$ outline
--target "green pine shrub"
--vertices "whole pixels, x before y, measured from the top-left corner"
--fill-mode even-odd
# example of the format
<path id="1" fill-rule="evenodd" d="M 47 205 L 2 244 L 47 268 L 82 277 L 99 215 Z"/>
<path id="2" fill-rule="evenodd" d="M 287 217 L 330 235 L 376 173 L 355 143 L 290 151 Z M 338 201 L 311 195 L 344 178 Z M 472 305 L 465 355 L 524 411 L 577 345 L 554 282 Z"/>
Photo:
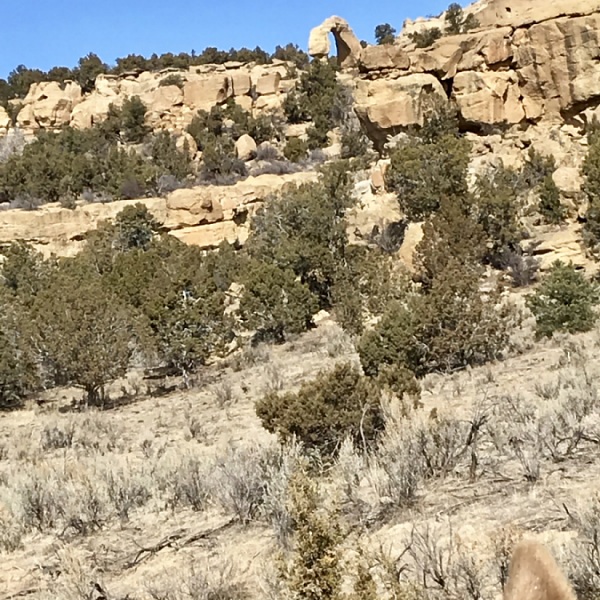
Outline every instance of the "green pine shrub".
<path id="1" fill-rule="evenodd" d="M 538 338 L 551 336 L 555 331 L 565 331 L 571 333 L 583 332 L 592 329 L 598 317 L 594 309 L 595 305 L 600 301 L 596 284 L 588 281 L 582 273 L 576 270 L 573 265 L 556 261 L 535 292 L 527 298 L 527 305 L 536 318 L 536 334 Z"/>
<path id="2" fill-rule="evenodd" d="M 380 401 L 380 392 L 376 384 L 368 378 L 362 376 L 356 367 L 347 362 L 336 366 L 332 371 L 322 372 L 313 380 L 303 385 L 298 392 L 290 392 L 283 394 L 272 391 L 256 403 L 256 411 L 264 427 L 272 433 L 277 433 L 282 440 L 289 440 L 294 436 L 308 449 L 318 449 L 323 456 L 334 456 L 345 437 L 350 437 L 358 444 L 370 444 L 375 441 L 384 428 L 384 419 Z"/>

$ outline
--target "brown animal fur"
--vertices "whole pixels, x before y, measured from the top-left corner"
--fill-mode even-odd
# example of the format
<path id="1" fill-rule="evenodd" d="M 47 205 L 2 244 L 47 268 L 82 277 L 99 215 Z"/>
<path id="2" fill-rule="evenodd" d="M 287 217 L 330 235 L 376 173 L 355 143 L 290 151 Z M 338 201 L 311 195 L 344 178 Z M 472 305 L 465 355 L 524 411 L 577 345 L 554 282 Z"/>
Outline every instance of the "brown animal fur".
<path id="1" fill-rule="evenodd" d="M 503 600 L 576 600 L 576 597 L 569 583 L 556 562 L 546 547 L 536 541 L 526 540 L 519 543 L 516 547 L 511 558 L 508 575 L 508 581 L 504 589 Z"/>

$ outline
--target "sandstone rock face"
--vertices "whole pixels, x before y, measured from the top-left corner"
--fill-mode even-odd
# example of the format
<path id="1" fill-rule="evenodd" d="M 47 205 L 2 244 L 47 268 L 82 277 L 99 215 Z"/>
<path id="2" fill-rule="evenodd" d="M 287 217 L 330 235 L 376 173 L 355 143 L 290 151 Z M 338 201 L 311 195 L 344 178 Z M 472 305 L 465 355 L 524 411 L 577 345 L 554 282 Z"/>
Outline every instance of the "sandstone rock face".
<path id="1" fill-rule="evenodd" d="M 540 270 L 547 271 L 557 259 L 567 263 L 571 262 L 577 267 L 591 271 L 595 270 L 594 262 L 587 258 L 581 242 L 581 233 L 577 224 L 571 224 L 558 230 L 540 234 L 536 238 L 537 243 L 534 247 L 532 254 L 539 260 L 540 266 Z"/>
<path id="2" fill-rule="evenodd" d="M 385 134 L 397 128 L 423 122 L 424 113 L 436 99 L 445 101 L 447 97 L 441 84 L 435 76 L 428 74 L 411 74 L 391 80 L 360 81 L 355 94 L 355 111 L 372 138 L 385 141 Z"/>
<path id="3" fill-rule="evenodd" d="M 410 22 L 394 45 L 362 48 L 359 61 L 362 80 L 357 84 L 361 92 L 356 110 L 368 127 L 369 133 L 379 139 L 395 134 L 399 128 L 420 122 L 422 112 L 414 100 L 420 96 L 418 85 L 431 90 L 433 77 L 443 88 L 432 85 L 457 104 L 464 126 L 477 132 L 491 127 L 543 123 L 559 123 L 600 104 L 600 0 L 557 0 L 549 3 L 544 0 L 482 0 L 467 8 L 480 22 L 481 28 L 460 35 L 444 36 L 429 48 L 417 49 L 407 34 L 428 27 L 441 25 L 435 19 Z M 400 82 L 410 83 L 409 102 Z M 406 78 L 418 73 L 427 78 L 420 80 Z"/>
<path id="4" fill-rule="evenodd" d="M 82 102 L 75 106 L 71 114 L 70 123 L 71 126 L 79 129 L 84 129 L 103 121 L 108 114 L 110 103 L 114 104 L 118 107 L 122 102 L 121 97 L 106 96 L 94 94 L 89 96 Z M 19 117 L 22 115 L 19 112 Z"/>
<path id="5" fill-rule="evenodd" d="M 361 71 L 366 72 L 394 69 L 404 70 L 409 68 L 410 64 L 410 60 L 408 55 L 400 46 L 384 44 L 386 45 L 370 46 L 362 50 L 359 65 Z"/>
<path id="6" fill-rule="evenodd" d="M 236 156 L 242 160 L 246 161 L 250 160 L 256 156 L 257 144 L 251 136 L 247 134 L 243 134 L 235 143 Z"/>
<path id="7" fill-rule="evenodd" d="M 537 24 L 526 30 L 518 30 L 513 37 L 514 52 L 519 77 L 522 82 L 522 93 L 528 104 L 532 105 L 533 114 L 538 115 L 556 116 L 581 104 L 600 98 L 600 48 L 599 44 L 600 30 L 600 14 L 576 18 L 563 18 L 553 21 Z"/>
<path id="8" fill-rule="evenodd" d="M 11 123 L 10 117 L 9 116 L 5 108 L 1 106 L 0 107 L 0 131 L 2 131 L 6 132 L 9 127 Z"/>
<path id="9" fill-rule="evenodd" d="M 552 177 L 554 182 L 563 195 L 569 198 L 576 198 L 581 190 L 583 180 L 580 168 L 570 167 L 559 167 L 553 172 Z"/>
<path id="10" fill-rule="evenodd" d="M 566 16 L 575 16 L 588 15 L 600 11 L 600 0 L 552 0 L 551 2 L 544 0 L 487 0 L 477 3 L 471 8 L 483 28 L 488 28 L 506 26 L 511 26 L 519 28 Z"/>
<path id="11" fill-rule="evenodd" d="M 69 123 L 72 110 L 82 99 L 81 87 L 77 83 L 68 82 L 62 90 L 58 82 L 41 82 L 31 86 L 29 91 L 23 102 L 23 108 L 17 117 L 17 123 L 24 128 L 36 129 L 40 127 L 49 129 L 58 128 Z"/>
<path id="12" fill-rule="evenodd" d="M 296 86 L 296 76 L 291 74 L 288 63 L 274 60 L 273 64 L 261 65 L 234 63 L 230 62 L 225 65 L 198 65 L 185 70 L 172 69 L 159 72 L 144 72 L 119 76 L 102 74 L 97 77 L 94 88 L 90 93 L 83 96 L 79 85 L 67 82 L 63 90 L 57 82 L 44 82 L 32 85 L 26 97 L 21 101 L 17 124 L 29 137 L 39 129 L 57 129 L 66 124 L 79 129 L 88 128 L 104 120 L 112 103 L 118 107 L 133 96 L 139 96 L 147 108 L 147 124 L 154 129 L 164 129 L 177 133 L 184 133 L 198 110 L 209 110 L 231 98 L 246 111 L 253 112 L 280 110 L 286 95 Z M 167 85 L 163 83 L 166 77 L 174 74 L 180 78 L 182 85 Z M 0 114 L 0 135 L 6 134 L 5 115 Z"/>
<path id="13" fill-rule="evenodd" d="M 206 193 L 202 187 L 176 190 L 167 196 L 166 201 L 166 207 L 167 215 L 163 225 L 169 229 L 175 229 L 183 227 L 194 226 L 217 222 L 223 220 L 223 210 L 219 203 Z"/>
<path id="14" fill-rule="evenodd" d="M 210 110 L 212 106 L 223 102 L 233 94 L 233 88 L 230 78 L 223 74 L 217 74 L 213 76 L 208 76 L 186 82 L 183 92 L 185 104 L 196 109 Z"/>
<path id="15" fill-rule="evenodd" d="M 321 25 L 312 29 L 310 33 L 308 47 L 308 53 L 312 56 L 318 58 L 324 58 L 328 56 L 330 51 L 329 33 L 332 33 L 335 39 L 337 50 L 338 64 L 343 68 L 358 66 L 362 49 L 358 39 L 350 27 L 347 21 L 337 16 L 332 16 L 324 21 Z"/>
<path id="16" fill-rule="evenodd" d="M 185 242 L 207 248 L 216 247 L 225 239 L 242 243 L 247 239 L 249 219 L 268 196 L 289 187 L 316 180 L 316 172 L 306 172 L 281 176 L 269 175 L 250 177 L 232 186 L 202 186 L 174 191 L 165 198 L 152 198 L 79 205 L 73 210 L 64 208 L 56 204 L 44 205 L 35 211 L 17 210 L 0 210 L 0 245 L 19 239 L 28 241 L 47 256 L 54 253 L 60 256 L 72 256 L 78 252 L 87 233 L 95 229 L 102 220 L 112 220 L 125 207 L 142 201 L 156 219 L 165 225 L 171 234 Z"/>
<path id="17" fill-rule="evenodd" d="M 278 93 L 281 80 L 281 74 L 277 72 L 273 73 L 264 74 L 259 78 L 258 78 L 255 84 L 255 91 L 259 96 L 266 95 L 274 94 Z"/>
<path id="18" fill-rule="evenodd" d="M 481 124 L 517 124 L 525 119 L 525 111 L 521 102 L 517 75 L 512 72 L 482 72 L 467 71 L 458 74 L 454 79 L 453 95 L 461 114 L 465 121 Z"/>

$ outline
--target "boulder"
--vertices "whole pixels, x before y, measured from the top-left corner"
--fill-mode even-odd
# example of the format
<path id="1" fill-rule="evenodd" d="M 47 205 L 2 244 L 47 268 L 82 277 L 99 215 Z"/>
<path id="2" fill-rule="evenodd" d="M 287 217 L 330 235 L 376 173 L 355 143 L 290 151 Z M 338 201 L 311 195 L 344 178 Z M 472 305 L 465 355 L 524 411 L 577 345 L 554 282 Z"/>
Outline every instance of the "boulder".
<path id="1" fill-rule="evenodd" d="M 183 227 L 195 226 L 210 223 L 214 223 L 223 220 L 223 211 L 221 206 L 218 201 L 212 197 L 210 186 L 186 189 L 179 189 L 172 192 L 167 196 L 166 203 L 167 216 L 164 222 L 164 226 L 169 229 L 179 229 Z"/>
<path id="2" fill-rule="evenodd" d="M 182 242 L 188 245 L 197 246 L 204 249 L 212 249 L 217 248 L 224 240 L 231 244 L 246 242 L 247 237 L 247 233 L 242 232 L 240 228 L 232 221 L 223 221 L 195 227 L 187 227 L 172 231 L 171 234 Z"/>
<path id="3" fill-rule="evenodd" d="M 245 71 L 237 70 L 236 71 L 232 71 L 229 75 L 231 79 L 232 87 L 232 92 L 235 97 L 246 96 L 250 94 L 251 88 L 251 80 L 249 72 Z"/>
<path id="4" fill-rule="evenodd" d="M 121 88 L 120 80 L 116 75 L 101 74 L 96 77 L 94 88 L 95 93 L 102 96 L 113 97 L 118 96 L 120 92 L 120 86 Z"/>
<path id="5" fill-rule="evenodd" d="M 157 88 L 140 96 L 147 108 L 149 113 L 158 116 L 170 111 L 175 107 L 183 104 L 183 92 L 177 85 L 170 85 Z"/>
<path id="6" fill-rule="evenodd" d="M 388 167 L 390 163 L 389 158 L 384 160 L 380 160 L 372 169 L 370 175 L 371 186 L 375 192 L 380 192 L 385 190 L 385 174 Z"/>
<path id="7" fill-rule="evenodd" d="M 24 108 L 29 108 L 18 122 L 20 126 L 27 128 L 58 128 L 70 122 L 72 109 L 81 101 L 82 94 L 80 85 L 69 81 L 62 89 L 58 82 L 42 82 L 31 85 L 28 93 L 23 101 Z"/>
<path id="8" fill-rule="evenodd" d="M 247 134 L 243 134 L 235 143 L 235 149 L 237 157 L 242 160 L 247 161 L 252 159 L 256 156 L 257 146 L 255 140 L 251 136 Z"/>
<path id="9" fill-rule="evenodd" d="M 287 124 L 284 128 L 284 133 L 286 138 L 299 138 L 303 140 L 307 140 L 307 131 L 310 126 L 310 123 L 297 123 L 295 124 Z"/>
<path id="10" fill-rule="evenodd" d="M 280 73 L 276 72 L 274 73 L 267 73 L 260 76 L 254 83 L 256 93 L 258 96 L 275 94 L 279 92 L 279 87 L 281 79 Z"/>
<path id="11" fill-rule="evenodd" d="M 422 239 L 424 234 L 423 232 L 422 223 L 409 223 L 404 233 L 404 237 L 403 242 L 398 253 L 398 258 L 411 272 L 415 272 L 414 257 L 417 246 Z"/>
<path id="12" fill-rule="evenodd" d="M 252 111 L 253 105 L 253 101 L 251 96 L 236 96 L 234 99 L 235 103 L 239 106 L 244 110 L 248 112 Z"/>
<path id="13" fill-rule="evenodd" d="M 17 116 L 16 122 L 19 127 L 25 130 L 35 130 L 39 129 L 39 125 L 36 120 L 35 115 L 32 104 L 27 104 L 21 108 Z"/>
<path id="14" fill-rule="evenodd" d="M 225 102 L 228 98 L 232 96 L 233 91 L 230 78 L 225 74 L 215 73 L 217 74 L 204 76 L 186 82 L 183 89 L 184 103 L 191 108 L 207 110 L 218 104 Z"/>
<path id="15" fill-rule="evenodd" d="M 176 146 L 179 151 L 183 151 L 187 149 L 190 158 L 194 158 L 198 152 L 198 147 L 196 142 L 192 136 L 187 132 L 185 131 L 176 137 Z"/>
<path id="16" fill-rule="evenodd" d="M 0 131 L 4 130 L 5 132 L 11 124 L 11 119 L 5 108 L 2 106 L 0 106 Z"/>
<path id="17" fill-rule="evenodd" d="M 554 182 L 563 195 L 569 198 L 576 198 L 581 190 L 583 180 L 580 169 L 573 167 L 559 167 L 553 172 L 552 177 Z"/>
<path id="18" fill-rule="evenodd" d="M 422 124 L 425 112 L 436 101 L 447 102 L 447 97 L 441 84 L 437 78 L 429 74 L 411 74 L 391 80 L 381 79 L 370 81 L 359 81 L 355 95 L 355 111 L 372 139 L 380 145 L 385 142 L 388 134 L 393 134 L 397 129 L 411 125 Z"/>
<path id="19" fill-rule="evenodd" d="M 400 70 L 405 70 L 409 68 L 410 64 L 410 60 L 408 55 L 405 50 L 398 46 L 393 44 L 383 44 L 385 45 L 368 46 L 362 50 L 359 66 L 361 71 L 366 72 L 391 69 Z"/>
<path id="20" fill-rule="evenodd" d="M 572 262 L 577 267 L 586 269 L 593 268 L 594 262 L 587 258 L 586 254 L 581 242 L 581 233 L 578 224 L 571 224 L 566 227 L 537 235 L 532 246 L 532 255 L 538 259 L 540 263 L 540 269 L 543 271 L 548 270 L 557 259 L 567 263 Z"/>
<path id="21" fill-rule="evenodd" d="M 110 105 L 120 106 L 123 102 L 123 98 L 118 96 L 107 96 L 94 92 L 86 97 L 84 101 L 76 105 L 71 114 L 71 118 L 70 122 L 71 126 L 80 129 L 90 128 L 89 127 L 104 120 L 108 114 Z"/>
<path id="22" fill-rule="evenodd" d="M 358 196 L 358 202 L 348 211 L 347 220 L 347 232 L 351 243 L 359 244 L 364 243 L 368 240 L 375 226 L 381 229 L 390 223 L 395 223 L 403 221 L 403 215 L 399 208 L 398 200 L 396 194 L 388 194 L 374 195 L 371 190 L 370 182 L 366 180 L 362 189 L 355 190 L 355 196 Z"/>
<path id="23" fill-rule="evenodd" d="M 508 124 L 512 125 L 522 122 L 525 118 L 525 111 L 520 100 L 519 82 L 516 73 L 508 71 L 490 72 L 482 72 L 468 71 L 459 73 L 454 77 L 453 94 L 462 117 L 466 122 L 485 125 Z"/>

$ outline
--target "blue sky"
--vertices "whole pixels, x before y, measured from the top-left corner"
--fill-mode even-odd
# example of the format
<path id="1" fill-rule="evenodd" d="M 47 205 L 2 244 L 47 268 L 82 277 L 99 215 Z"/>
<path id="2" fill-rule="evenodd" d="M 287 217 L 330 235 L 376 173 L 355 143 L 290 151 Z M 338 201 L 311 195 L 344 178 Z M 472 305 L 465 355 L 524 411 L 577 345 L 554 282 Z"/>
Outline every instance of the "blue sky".
<path id="1" fill-rule="evenodd" d="M 359 38 L 372 42 L 375 25 L 388 21 L 399 30 L 404 19 L 440 13 L 451 0 L 368 0 L 281 0 L 277 2 L 266 0 L 241 1 L 237 0 L 52 0 L 0 0 L 2 32 L 0 36 L 0 77 L 5 77 L 18 64 L 46 70 L 54 66 L 74 66 L 79 58 L 91 52 L 98 54 L 104 61 L 112 64 L 115 58 L 132 53 L 148 56 L 153 53 L 201 51 L 209 45 L 223 49 L 260 46 L 271 53 L 277 44 L 282 45 L 292 42 L 306 49 L 309 30 L 330 15 L 336 14 L 347 19 Z"/>

